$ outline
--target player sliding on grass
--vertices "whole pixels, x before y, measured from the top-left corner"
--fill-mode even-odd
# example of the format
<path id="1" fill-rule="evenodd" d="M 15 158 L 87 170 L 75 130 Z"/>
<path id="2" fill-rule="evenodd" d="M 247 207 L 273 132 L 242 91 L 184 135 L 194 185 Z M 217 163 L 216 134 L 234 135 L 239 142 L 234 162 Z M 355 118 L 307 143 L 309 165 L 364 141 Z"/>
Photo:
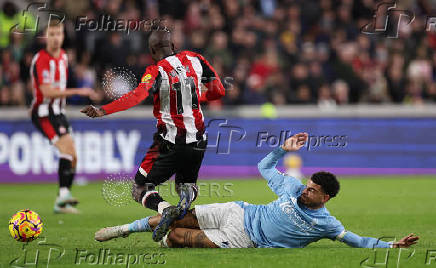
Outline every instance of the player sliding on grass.
<path id="1" fill-rule="evenodd" d="M 93 106 L 88 106 L 81 111 L 90 117 L 98 117 L 125 110 L 138 104 L 149 96 L 149 92 L 153 94 L 154 114 L 157 120 L 157 132 L 154 136 L 154 141 L 144 158 L 135 177 L 135 182 L 132 192 L 133 198 L 145 207 L 155 210 L 162 215 L 160 222 L 153 232 L 153 240 L 160 241 L 173 221 L 184 216 L 197 195 L 197 188 L 196 183 L 207 143 L 205 133 L 204 119 L 199 102 L 220 99 L 225 93 L 224 88 L 218 76 L 212 66 L 199 54 L 189 51 L 175 52 L 170 32 L 166 28 L 154 29 L 148 39 L 150 52 L 156 63 L 147 68 L 137 88 L 123 96 L 119 99 L 98 109 Z M 175 173 L 176 190 L 180 196 L 178 207 L 174 206 L 163 200 L 154 187 L 168 180 Z M 207 91 L 201 94 L 201 82 L 206 86 Z"/>
<path id="2" fill-rule="evenodd" d="M 315 172 L 305 185 L 301 184 L 299 180 L 281 173 L 275 168 L 279 159 L 287 152 L 299 150 L 308 139 L 308 133 L 299 133 L 286 140 L 284 145 L 267 155 L 258 165 L 260 173 L 268 182 L 269 187 L 278 195 L 278 199 L 266 205 L 256 205 L 240 202 L 219 203 L 195 206 L 183 219 L 174 222 L 168 235 L 163 238 L 161 245 L 167 247 L 224 248 L 276 247 L 281 248 L 300 248 L 324 238 L 341 241 L 353 247 L 371 248 L 376 247 L 408 247 L 416 243 L 419 238 L 411 234 L 396 242 L 386 242 L 372 237 L 361 237 L 345 229 L 343 225 L 334 217 L 330 215 L 324 204 L 339 192 L 339 183 L 333 174 L 326 172 Z M 159 223 L 161 215 L 145 217 L 130 224 L 100 229 L 95 235 L 96 241 L 103 241 L 122 236 L 126 236 L 133 232 L 141 232 L 152 231 Z"/>

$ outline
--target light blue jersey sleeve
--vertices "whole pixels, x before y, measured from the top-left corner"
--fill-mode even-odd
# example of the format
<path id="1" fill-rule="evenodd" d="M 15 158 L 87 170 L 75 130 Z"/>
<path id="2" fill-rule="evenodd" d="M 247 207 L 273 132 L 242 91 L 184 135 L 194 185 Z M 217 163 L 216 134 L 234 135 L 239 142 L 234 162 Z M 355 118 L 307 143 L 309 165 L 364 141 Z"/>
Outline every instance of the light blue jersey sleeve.
<path id="1" fill-rule="evenodd" d="M 294 192 L 302 186 L 300 181 L 290 176 L 287 176 L 277 170 L 276 167 L 279 159 L 281 159 L 287 152 L 280 147 L 278 147 L 270 153 L 258 163 L 258 168 L 260 173 L 267 181 L 269 186 L 273 192 L 280 196 L 290 192 Z"/>
<path id="2" fill-rule="evenodd" d="M 348 231 L 346 231 L 342 226 L 342 231 L 335 237 L 331 237 L 331 238 L 344 243 L 352 247 L 359 248 L 390 248 L 392 244 L 392 242 L 386 242 L 376 238 L 370 237 L 362 237 L 352 232 Z"/>

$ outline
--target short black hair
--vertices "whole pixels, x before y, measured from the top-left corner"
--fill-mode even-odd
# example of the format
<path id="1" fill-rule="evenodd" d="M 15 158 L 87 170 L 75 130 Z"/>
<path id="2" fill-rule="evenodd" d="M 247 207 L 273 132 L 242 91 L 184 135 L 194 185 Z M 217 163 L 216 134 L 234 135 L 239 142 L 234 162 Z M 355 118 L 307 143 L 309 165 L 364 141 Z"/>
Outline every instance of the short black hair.
<path id="1" fill-rule="evenodd" d="M 335 175 L 329 172 L 323 171 L 321 171 L 316 173 L 312 174 L 311 178 L 312 182 L 313 182 L 321 186 L 324 192 L 330 196 L 330 198 L 335 197 L 339 191 L 340 187 L 339 181 L 337 179 Z"/>

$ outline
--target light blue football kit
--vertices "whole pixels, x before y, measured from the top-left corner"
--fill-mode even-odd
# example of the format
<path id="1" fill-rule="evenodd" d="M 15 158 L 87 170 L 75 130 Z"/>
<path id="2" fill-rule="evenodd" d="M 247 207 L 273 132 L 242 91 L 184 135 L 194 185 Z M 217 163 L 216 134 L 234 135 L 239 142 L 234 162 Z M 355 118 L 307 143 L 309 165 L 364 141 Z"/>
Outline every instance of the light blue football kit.
<path id="1" fill-rule="evenodd" d="M 279 147 L 266 156 L 263 160 L 259 162 L 258 167 L 261 174 L 267 181 L 270 188 L 278 195 L 278 199 L 266 205 L 255 205 L 240 201 L 235 202 L 244 209 L 244 229 L 254 244 L 258 247 L 299 248 L 304 247 L 323 238 L 327 238 L 343 242 L 352 247 L 371 248 L 375 247 L 382 248 L 386 248 L 391 247 L 392 242 L 385 242 L 375 238 L 367 237 L 361 237 L 349 231 L 346 231 L 342 224 L 335 217 L 331 216 L 328 210 L 324 207 L 317 209 L 310 209 L 299 203 L 298 198 L 306 186 L 300 183 L 300 181 L 292 177 L 280 173 L 276 168 L 278 161 L 287 153 L 283 149 Z"/>
<path id="2" fill-rule="evenodd" d="M 341 222 L 331 215 L 325 207 L 317 209 L 309 209 L 299 202 L 298 198 L 306 187 L 297 179 L 280 173 L 276 168 L 278 162 L 287 152 L 278 147 L 257 164 L 260 172 L 267 181 L 270 188 L 278 195 L 278 199 L 266 205 L 254 205 L 242 201 L 199 205 L 194 206 L 199 227 L 212 242 L 222 248 L 247 248 L 251 247 L 270 248 L 300 248 L 324 238 L 341 241 L 352 247 L 371 248 L 387 248 L 392 246 L 392 242 L 386 242 L 372 237 L 361 237 L 345 229 Z M 129 226 L 129 232 L 152 231 L 148 221 L 150 217 L 133 222 Z"/>

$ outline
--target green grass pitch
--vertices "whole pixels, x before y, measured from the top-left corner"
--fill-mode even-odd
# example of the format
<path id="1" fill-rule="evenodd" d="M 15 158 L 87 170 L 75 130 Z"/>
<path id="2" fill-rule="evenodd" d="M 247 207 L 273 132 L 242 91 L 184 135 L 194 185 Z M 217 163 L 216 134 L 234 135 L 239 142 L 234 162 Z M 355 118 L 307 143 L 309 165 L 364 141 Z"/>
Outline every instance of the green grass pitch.
<path id="1" fill-rule="evenodd" d="M 108 264 L 112 267 L 359 267 L 436 267 L 436 178 L 428 176 L 414 177 L 377 177 L 341 179 L 341 190 L 338 196 L 327 203 L 327 207 L 344 225 L 347 229 L 364 236 L 400 238 L 412 232 L 421 237 L 419 243 L 412 248 L 406 250 L 390 249 L 353 249 L 341 243 L 324 239 L 303 249 L 162 249 L 152 241 L 150 233 L 133 234 L 128 237 L 102 243 L 95 242 L 93 238 L 94 232 L 102 227 L 123 224 L 153 213 L 145 209 L 134 203 L 124 207 L 109 206 L 101 196 L 101 183 L 94 183 L 84 186 L 74 186 L 73 193 L 81 202 L 78 207 L 83 213 L 79 215 L 56 215 L 51 212 L 57 188 L 56 184 L 0 184 L 0 221 L 1 225 L 0 240 L 0 267 L 101 267 Z M 270 202 L 276 198 L 263 179 L 231 180 L 203 181 L 196 204 L 242 200 L 258 204 Z M 43 237 L 28 244 L 16 242 L 10 237 L 7 224 L 10 217 L 17 211 L 26 207 L 39 213 L 44 223 Z M 167 187 L 164 194 L 170 202 L 177 202 L 176 198 Z"/>

